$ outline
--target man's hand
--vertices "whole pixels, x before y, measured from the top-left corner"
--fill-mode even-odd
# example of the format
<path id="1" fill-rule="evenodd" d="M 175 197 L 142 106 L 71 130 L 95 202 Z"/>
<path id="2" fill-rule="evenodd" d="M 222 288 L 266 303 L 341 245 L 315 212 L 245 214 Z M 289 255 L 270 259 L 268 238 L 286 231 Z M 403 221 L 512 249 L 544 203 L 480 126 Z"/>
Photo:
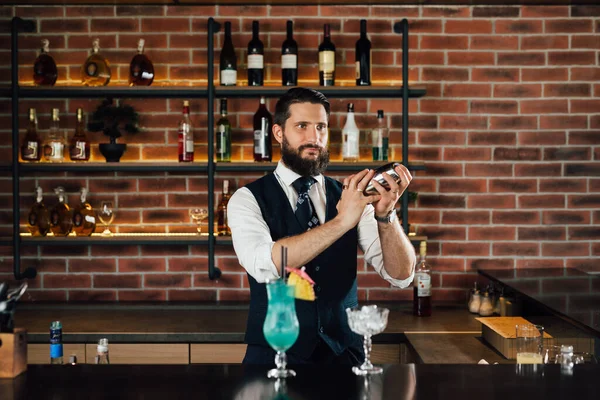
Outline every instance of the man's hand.
<path id="1" fill-rule="evenodd" d="M 374 170 L 365 169 L 344 179 L 343 184 L 343 191 L 340 200 L 337 205 L 338 215 L 337 217 L 348 230 L 357 225 L 367 204 L 373 203 L 379 201 L 381 196 L 377 195 L 366 196 L 362 193 L 375 174 Z"/>
<path id="2" fill-rule="evenodd" d="M 400 197 L 407 188 L 412 180 L 412 176 L 406 167 L 401 164 L 394 169 L 400 178 L 400 182 L 398 185 L 391 176 L 384 172 L 381 176 L 385 179 L 389 186 L 389 191 L 375 180 L 372 181 L 373 185 L 380 195 L 378 200 L 373 201 L 373 205 L 375 210 L 375 215 L 382 218 L 386 216 L 394 209 L 395 205 Z"/>

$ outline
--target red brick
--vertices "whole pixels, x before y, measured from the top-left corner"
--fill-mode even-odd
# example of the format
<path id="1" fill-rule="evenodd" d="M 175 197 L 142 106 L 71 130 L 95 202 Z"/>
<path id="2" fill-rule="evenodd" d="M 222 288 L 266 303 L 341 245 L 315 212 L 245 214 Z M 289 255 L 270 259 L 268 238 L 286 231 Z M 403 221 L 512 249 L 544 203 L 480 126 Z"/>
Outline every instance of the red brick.
<path id="1" fill-rule="evenodd" d="M 461 211 L 453 210 L 451 211 L 444 211 L 442 217 L 442 224 L 455 225 L 489 224 L 490 220 L 490 211 Z M 414 212 L 417 210 L 410 210 L 411 221 L 414 219 Z"/>
<path id="2" fill-rule="evenodd" d="M 52 32 L 61 33 L 78 33 L 89 32 L 89 26 L 88 19 L 78 19 L 71 18 L 67 19 L 56 19 L 42 20 L 39 28 L 41 32 L 48 33 L 54 33 Z M 97 31 L 96 29 L 91 31 Z"/>
<path id="3" fill-rule="evenodd" d="M 465 143 L 465 136 L 464 132 L 445 132 L 435 131 L 431 132 L 425 131 L 420 131 L 418 135 L 418 143 L 426 145 L 461 145 Z"/>
<path id="4" fill-rule="evenodd" d="M 516 227 L 487 226 L 485 227 L 469 227 L 468 232 L 468 238 L 470 241 L 477 240 L 477 241 L 482 240 L 500 241 L 503 240 L 516 240 Z"/>
<path id="5" fill-rule="evenodd" d="M 463 243 L 447 242 L 442 244 L 442 254 L 449 256 L 489 256 L 490 252 L 490 247 L 489 243 L 479 243 L 470 241 L 467 246 Z"/>
<path id="6" fill-rule="evenodd" d="M 168 290 L 168 301 L 179 302 L 213 302 L 217 300 L 217 292 L 213 289 L 208 289 L 178 290 Z"/>
<path id="7" fill-rule="evenodd" d="M 374 273 L 359 273 L 357 276 L 358 282 L 358 286 L 362 288 L 387 288 L 391 287 L 390 283 L 382 279 L 378 274 Z"/>
<path id="8" fill-rule="evenodd" d="M 425 174 L 427 176 L 462 176 L 462 165 L 457 163 L 438 163 L 428 162 L 427 167 Z"/>
<path id="9" fill-rule="evenodd" d="M 443 91 L 444 97 L 455 98 L 459 98 L 463 97 L 468 98 L 487 98 L 491 97 L 492 85 L 488 84 L 473 84 L 467 83 L 463 84 L 457 83 L 455 84 L 444 84 Z"/>
<path id="10" fill-rule="evenodd" d="M 553 35 L 551 36 L 531 36 L 529 37 L 525 36 L 521 38 L 521 49 L 524 50 L 549 49 L 569 49 L 569 37 L 565 35 L 560 36 L 558 35 Z"/>
<path id="11" fill-rule="evenodd" d="M 529 243 L 520 242 L 516 243 L 493 243 L 492 255 L 497 256 L 503 256 L 526 257 L 539 256 L 540 252 L 538 243 Z"/>
<path id="12" fill-rule="evenodd" d="M 508 66 L 517 65 L 529 66 L 534 65 L 546 65 L 546 57 L 544 53 L 522 52 L 499 52 L 497 56 L 498 57 L 497 61 L 498 65 Z"/>
<path id="13" fill-rule="evenodd" d="M 442 287 L 446 287 L 466 289 L 473 287 L 474 282 L 477 280 L 478 274 L 450 274 L 444 273 L 446 274 L 442 274 Z"/>
<path id="14" fill-rule="evenodd" d="M 542 20 L 531 20 L 517 19 L 519 20 L 509 21 L 508 20 L 502 21 L 496 21 L 495 26 L 495 34 L 528 34 L 543 33 L 543 27 Z"/>
<path id="15" fill-rule="evenodd" d="M 238 273 L 231 273 L 223 274 L 219 279 L 215 280 L 210 280 L 207 273 L 201 274 L 195 274 L 193 281 L 193 287 L 197 287 L 206 288 L 210 287 L 221 288 L 242 288 L 243 286 L 242 281 L 246 281 L 246 274 Z"/>
<path id="16" fill-rule="evenodd" d="M 561 176 L 562 172 L 561 166 L 558 164 L 544 164 L 536 163 L 528 164 L 523 163 L 515 165 L 515 176 L 520 177 L 524 177 L 531 176 L 535 177 L 544 176 Z"/>
<path id="17" fill-rule="evenodd" d="M 515 195 L 469 195 L 468 198 L 467 206 L 469 209 L 482 208 L 491 208 L 495 209 L 500 208 L 507 208 L 514 209 L 516 204 Z"/>
<path id="18" fill-rule="evenodd" d="M 443 115 L 439 117 L 440 121 L 440 128 L 445 129 L 484 129 L 488 128 L 488 117 L 472 116 L 447 116 Z"/>
<path id="19" fill-rule="evenodd" d="M 465 100 L 438 100 L 424 99 L 420 101 L 420 111 L 423 113 L 447 113 L 452 114 L 454 113 L 463 114 L 467 113 L 468 109 L 468 102 Z"/>
<path id="20" fill-rule="evenodd" d="M 163 16 L 165 11 L 163 6 L 151 6 L 146 5 L 142 6 L 116 6 L 116 16 L 130 16 L 134 17 L 153 16 Z"/>
<path id="21" fill-rule="evenodd" d="M 137 258 L 133 259 L 123 258 L 119 260 L 119 272 L 162 272 L 166 271 L 166 260 L 163 258 Z"/>
<path id="22" fill-rule="evenodd" d="M 424 208 L 465 208 L 465 197 L 457 195 L 436 195 L 420 194 L 418 202 L 419 202 L 419 207 Z"/>
<path id="23" fill-rule="evenodd" d="M 600 48 L 600 38 L 596 35 L 573 35 L 571 42 L 571 48 L 574 49 L 582 48 L 585 49 L 596 49 Z"/>
<path id="24" fill-rule="evenodd" d="M 518 105 L 516 101 L 483 100 L 472 100 L 471 103 L 471 108 L 470 110 L 472 114 L 516 114 L 518 111 Z"/>
<path id="25" fill-rule="evenodd" d="M 591 149 L 589 148 L 577 146 L 578 147 L 544 148 L 544 160 L 558 161 L 573 160 L 579 160 L 584 161 L 591 160 Z"/>
<path id="26" fill-rule="evenodd" d="M 425 17 L 434 17 L 457 18 L 466 18 L 471 16 L 471 7 L 461 6 L 442 7 L 436 6 L 431 6 L 429 7 L 419 7 L 422 11 L 422 15 Z M 404 11 L 404 7 L 400 8 L 393 8 L 396 10 Z M 373 6 L 371 10 L 375 9 Z M 398 16 L 404 16 L 403 15 L 396 15 Z"/>
<path id="27" fill-rule="evenodd" d="M 510 160 L 514 161 L 531 160 L 541 160 L 541 149 L 537 148 L 533 148 L 521 147 L 517 148 L 513 147 L 495 147 L 494 150 L 494 161 L 505 161 Z"/>
<path id="28" fill-rule="evenodd" d="M 540 129 L 584 129 L 588 128 L 588 123 L 587 116 L 576 116 L 559 115 L 555 116 L 540 116 Z"/>
<path id="29" fill-rule="evenodd" d="M 580 32 L 585 33 L 593 31 L 592 19 L 585 20 L 587 19 L 555 19 L 551 20 L 545 20 L 545 33 L 575 33 Z"/>
<path id="30" fill-rule="evenodd" d="M 554 258 L 550 259 L 541 259 L 524 259 L 516 260 L 517 264 L 517 269 L 543 268 L 564 268 L 564 259 L 558 259 Z"/>
<path id="31" fill-rule="evenodd" d="M 493 211 L 492 216 L 492 224 L 507 224 L 511 225 L 538 224 L 540 223 L 540 216 L 539 212 L 535 211 Z"/>
<path id="32" fill-rule="evenodd" d="M 151 302 L 166 301 L 166 291 L 162 290 L 118 290 L 118 298 L 120 302 Z"/>
<path id="33" fill-rule="evenodd" d="M 593 243 L 592 248 L 592 254 L 596 256 L 600 255 L 600 243 Z"/>
<path id="34" fill-rule="evenodd" d="M 494 87 L 494 97 L 522 98 L 533 98 L 541 97 L 542 89 L 542 84 L 495 84 Z"/>
<path id="35" fill-rule="evenodd" d="M 533 5 L 531 6 L 521 6 L 521 16 L 524 18 L 551 17 L 569 17 L 569 8 L 564 6 L 539 6 Z"/>
<path id="36" fill-rule="evenodd" d="M 425 210 L 411 209 L 410 214 L 410 222 L 417 224 L 438 224 L 440 221 L 440 212 L 435 210 Z"/>
<path id="37" fill-rule="evenodd" d="M 571 113 L 581 113 L 592 114 L 597 112 L 600 108 L 600 100 L 576 100 L 572 99 L 574 100 L 570 100 L 571 104 Z"/>
<path id="38" fill-rule="evenodd" d="M 449 147 L 444 149 L 444 160 L 451 161 L 489 161 L 491 158 L 491 149 L 473 148 L 455 148 Z"/>
<path id="39" fill-rule="evenodd" d="M 551 81 L 568 81 L 568 68 L 547 68 L 522 68 L 521 76 L 523 82 L 532 81 L 536 82 Z M 552 97 L 551 95 L 545 94 L 545 96 Z"/>
<path id="40" fill-rule="evenodd" d="M 569 139 L 569 144 L 575 145 L 579 144 L 580 145 L 595 145 L 600 143 L 600 131 L 572 131 L 568 133 Z"/>
<path id="41" fill-rule="evenodd" d="M 593 51 L 564 51 L 560 52 L 548 52 L 548 65 L 566 65 L 570 66 L 575 65 L 592 65 L 596 64 L 596 53 Z"/>
<path id="42" fill-rule="evenodd" d="M 84 291 L 70 290 L 68 296 L 70 302 L 113 302 L 117 300 L 117 292 L 113 290 L 86 290 Z"/>
<path id="43" fill-rule="evenodd" d="M 482 193 L 487 191 L 487 181 L 484 179 L 445 179 L 440 181 L 439 192 L 442 193 Z"/>
<path id="44" fill-rule="evenodd" d="M 469 78 L 469 70 L 466 68 L 441 68 L 422 68 L 421 75 L 423 81 L 467 81 Z"/>
<path id="45" fill-rule="evenodd" d="M 226 289 L 218 289 L 218 301 L 223 302 L 229 302 L 227 301 L 236 302 L 244 302 L 248 303 L 250 300 L 250 293 L 248 290 Z"/>
<path id="46" fill-rule="evenodd" d="M 217 14 L 215 6 L 207 6 L 193 5 L 187 6 L 180 3 L 173 6 L 169 6 L 165 7 L 167 16 L 216 16 Z"/>
<path id="47" fill-rule="evenodd" d="M 472 77 L 471 81 L 478 82 L 515 82 L 519 81 L 519 70 L 515 68 L 478 68 L 473 70 Z"/>
<path id="48" fill-rule="evenodd" d="M 591 218 L 590 211 L 568 211 L 543 211 L 543 224 L 548 225 L 563 225 L 584 224 L 588 224 L 591 222 Z"/>
<path id="49" fill-rule="evenodd" d="M 442 20 L 438 19 L 415 19 L 413 20 L 409 20 L 409 30 L 411 34 L 416 33 L 414 34 L 425 33 L 442 33 Z M 346 23 L 344 27 L 346 30 Z"/>
<path id="50" fill-rule="evenodd" d="M 572 67 L 571 70 L 571 81 L 595 81 L 600 80 L 600 68 L 596 67 Z"/>
<path id="51" fill-rule="evenodd" d="M 445 59 L 444 52 L 438 51 L 413 51 L 411 50 L 409 54 L 409 63 L 411 66 L 418 65 L 445 65 Z M 396 57 L 397 60 L 401 60 L 401 53 L 398 53 Z M 429 95 L 429 90 L 427 92 Z"/>
<path id="52" fill-rule="evenodd" d="M 549 97 L 589 97 L 591 94 L 591 84 L 545 84 L 544 87 L 544 96 Z"/>
<path id="53" fill-rule="evenodd" d="M 547 226 L 543 227 L 518 227 L 518 240 L 566 240 L 566 233 L 564 227 L 550 227 Z"/>
<path id="54" fill-rule="evenodd" d="M 536 180 L 532 179 L 494 179 L 490 181 L 489 191 L 492 192 L 537 192 L 537 184 Z"/>
<path id="55" fill-rule="evenodd" d="M 120 288 L 137 288 L 141 287 L 141 275 L 109 275 L 111 274 L 103 275 L 97 274 L 93 276 L 94 288 L 111 288 L 115 289 Z"/>
<path id="56" fill-rule="evenodd" d="M 165 288 L 186 288 L 191 286 L 191 274 L 144 274 L 144 287 L 148 288 L 152 287 Z"/>
<path id="57" fill-rule="evenodd" d="M 470 44 L 469 48 L 475 50 L 517 50 L 519 47 L 519 38 L 516 36 L 489 36 L 470 36 Z"/>
<path id="58" fill-rule="evenodd" d="M 520 112 L 523 114 L 555 114 L 560 113 L 567 114 L 569 111 L 569 103 L 567 99 L 561 100 L 539 100 L 524 100 L 520 102 Z"/>
<path id="59" fill-rule="evenodd" d="M 490 146 L 495 145 L 512 145 L 516 144 L 516 134 L 513 132 L 468 132 L 468 144 L 471 145 L 481 146 L 488 145 Z"/>
<path id="60" fill-rule="evenodd" d="M 488 34 L 492 33 L 492 22 L 488 20 L 472 20 L 468 21 L 460 20 L 448 20 L 445 22 L 444 31 L 445 33 L 456 34 L 460 33 L 469 34 Z"/>
<path id="61" fill-rule="evenodd" d="M 490 118 L 490 129 L 531 129 L 529 130 L 537 129 L 537 117 L 533 116 L 515 116 L 505 117 L 497 116 Z"/>
<path id="62" fill-rule="evenodd" d="M 473 18 L 518 18 L 520 13 L 519 7 L 513 7 L 497 6 L 495 7 L 486 6 L 482 7 L 473 7 Z"/>
<path id="63" fill-rule="evenodd" d="M 102 19 L 91 19 L 91 25 L 90 32 L 124 32 L 129 33 L 139 31 L 139 24 L 137 19 L 131 18 L 106 18 Z"/>
<path id="64" fill-rule="evenodd" d="M 571 17 L 600 17 L 600 7 L 596 5 L 580 5 L 582 6 L 573 5 L 571 8 Z"/>
<path id="65" fill-rule="evenodd" d="M 91 279 L 90 275 L 84 274 L 79 274 L 75 275 L 71 274 L 43 274 L 44 288 L 48 289 L 51 288 L 91 288 Z"/>
<path id="66" fill-rule="evenodd" d="M 453 49 L 460 50 L 468 48 L 468 43 L 469 39 L 468 36 L 446 36 L 429 35 L 421 37 L 420 46 L 421 49 L 433 49 L 448 50 Z"/>
<path id="67" fill-rule="evenodd" d="M 513 168 L 511 164 L 483 163 L 468 163 L 465 167 L 465 176 L 482 176 L 486 177 L 491 176 L 512 176 Z"/>
<path id="68" fill-rule="evenodd" d="M 565 208 L 565 195 L 520 195 L 518 208 L 532 208 L 536 209 L 543 208 Z"/>
<path id="69" fill-rule="evenodd" d="M 168 268 L 169 272 L 203 272 L 208 270 L 208 257 L 195 257 L 193 258 L 174 258 L 169 260 L 169 266 Z M 227 267 L 225 262 L 229 259 L 218 258 L 217 264 L 218 263 L 220 268 L 224 271 L 240 271 L 241 268 L 237 262 L 237 259 L 235 259 L 235 263 L 236 267 L 235 269 Z"/>
<path id="70" fill-rule="evenodd" d="M 600 236 L 600 228 L 596 226 L 590 227 L 569 227 L 569 240 L 597 240 Z"/>
<path id="71" fill-rule="evenodd" d="M 116 272 L 116 258 L 106 258 L 108 257 L 101 258 L 95 257 L 92 259 L 87 259 L 69 258 L 69 273 L 88 272 Z"/>
<path id="72" fill-rule="evenodd" d="M 541 131 L 535 132 L 518 132 L 518 140 L 520 145 L 560 145 L 566 143 L 566 136 L 565 132 Z"/>

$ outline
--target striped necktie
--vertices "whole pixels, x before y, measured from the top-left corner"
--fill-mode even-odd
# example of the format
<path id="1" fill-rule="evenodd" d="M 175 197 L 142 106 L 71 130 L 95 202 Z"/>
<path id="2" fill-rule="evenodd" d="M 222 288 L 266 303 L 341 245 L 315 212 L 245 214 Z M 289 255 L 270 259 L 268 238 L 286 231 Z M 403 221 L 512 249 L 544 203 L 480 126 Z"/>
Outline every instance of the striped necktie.
<path id="1" fill-rule="evenodd" d="M 298 199 L 296 205 L 295 215 L 301 227 L 305 230 L 309 230 L 314 227 L 319 225 L 320 223 L 308 194 L 311 187 L 317 181 L 311 177 L 301 177 L 294 181 L 292 185 L 298 194 Z"/>

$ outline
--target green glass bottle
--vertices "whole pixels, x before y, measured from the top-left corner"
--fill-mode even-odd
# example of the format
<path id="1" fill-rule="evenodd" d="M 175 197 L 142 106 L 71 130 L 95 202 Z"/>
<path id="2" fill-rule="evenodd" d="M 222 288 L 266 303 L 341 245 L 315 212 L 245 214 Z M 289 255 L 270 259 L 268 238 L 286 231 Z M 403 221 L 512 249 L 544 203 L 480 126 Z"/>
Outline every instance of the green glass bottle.
<path id="1" fill-rule="evenodd" d="M 216 158 L 217 162 L 231 162 L 231 126 L 227 116 L 227 99 L 221 99 L 220 105 L 221 111 L 221 118 L 218 120 L 216 128 Z"/>

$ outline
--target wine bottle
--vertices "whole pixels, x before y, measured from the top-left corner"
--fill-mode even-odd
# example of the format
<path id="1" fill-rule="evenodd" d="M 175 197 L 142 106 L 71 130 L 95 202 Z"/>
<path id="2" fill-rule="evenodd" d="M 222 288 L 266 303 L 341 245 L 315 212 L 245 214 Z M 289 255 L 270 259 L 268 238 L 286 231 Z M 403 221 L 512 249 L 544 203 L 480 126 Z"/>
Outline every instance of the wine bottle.
<path id="1" fill-rule="evenodd" d="M 149 57 L 143 53 L 145 43 L 144 39 L 139 39 L 137 53 L 131 60 L 130 65 L 129 82 L 130 86 L 149 86 L 152 84 L 154 77 L 154 69 L 153 64 Z"/>
<path id="2" fill-rule="evenodd" d="M 335 71 L 336 67 L 335 54 L 335 46 L 331 40 L 330 31 L 330 24 L 324 24 L 324 38 L 319 47 L 319 84 L 322 86 L 335 86 Z"/>
<path id="3" fill-rule="evenodd" d="M 53 208 L 50 213 L 50 229 L 55 236 L 68 236 L 71 232 L 73 227 L 73 223 L 70 209 L 66 202 L 65 192 L 63 187 L 58 187 L 54 189 L 58 199 L 58 203 Z"/>
<path id="4" fill-rule="evenodd" d="M 265 97 L 261 97 L 259 108 L 255 114 L 253 123 L 254 131 L 254 161 L 263 161 L 270 162 L 272 159 L 272 144 L 271 139 L 272 117 L 266 107 L 266 102 Z"/>
<path id="5" fill-rule="evenodd" d="M 248 44 L 248 54 L 247 58 L 248 74 L 248 86 L 262 86 L 264 77 L 264 47 L 262 42 L 259 38 L 259 21 L 252 21 L 252 38 Z"/>
<path id="6" fill-rule="evenodd" d="M 218 236 L 231 236 L 231 231 L 228 225 L 227 212 L 227 208 L 228 202 L 231 196 L 229 192 L 229 180 L 224 180 L 223 185 L 222 196 L 217 208 L 217 212 L 218 228 L 217 227 Z"/>
<path id="7" fill-rule="evenodd" d="M 424 241 L 420 241 L 420 259 L 415 270 L 414 285 L 413 310 L 415 316 L 431 316 L 431 271 L 429 266 L 426 262 L 426 247 L 427 243 Z"/>
<path id="8" fill-rule="evenodd" d="M 231 126 L 227 116 L 227 99 L 221 99 L 220 104 L 220 108 L 221 118 L 218 120 L 216 130 L 216 158 L 217 162 L 231 162 Z"/>
<path id="9" fill-rule="evenodd" d="M 223 46 L 220 55 L 220 84 L 223 86 L 235 86 L 237 82 L 237 58 L 231 36 L 231 22 L 227 21 L 225 23 L 225 34 Z"/>
<path id="10" fill-rule="evenodd" d="M 359 144 L 360 132 L 355 122 L 354 107 L 353 103 L 349 103 L 347 107 L 347 116 L 345 124 L 342 131 L 342 137 L 343 141 L 342 146 L 342 151 L 343 161 L 348 162 L 357 162 L 359 159 Z"/>
<path id="11" fill-rule="evenodd" d="M 57 68 L 55 61 L 49 53 L 49 40 L 43 38 L 42 45 L 39 56 L 35 60 L 33 68 L 33 80 L 36 85 L 47 85 L 52 86 L 55 84 L 58 75 Z"/>
<path id="12" fill-rule="evenodd" d="M 59 121 L 59 110 L 56 108 L 52 108 L 52 121 L 44 146 L 44 157 L 47 162 L 62 162 L 64 159 L 64 148 L 65 146 L 63 134 L 60 130 Z"/>
<path id="13" fill-rule="evenodd" d="M 73 209 L 73 230 L 77 236 L 91 236 L 96 227 L 96 220 L 95 213 L 92 207 L 86 199 L 88 192 L 88 188 L 81 188 L 80 193 L 80 204 Z"/>
<path id="14" fill-rule="evenodd" d="M 82 108 L 78 108 L 76 113 L 77 119 L 77 123 L 75 132 L 73 136 L 70 141 L 69 148 L 69 153 L 71 161 L 88 161 L 90 157 L 90 142 L 86 134 Z"/>
<path id="15" fill-rule="evenodd" d="M 32 207 L 29 213 L 28 218 L 28 229 L 32 236 L 46 236 L 50 228 L 49 214 L 48 210 L 43 202 L 43 192 L 41 187 L 37 186 L 35 191 L 36 195 L 36 203 Z"/>
<path id="16" fill-rule="evenodd" d="M 371 86 L 371 43 L 366 34 L 367 22 L 365 19 L 360 19 L 360 38 L 357 40 L 355 50 L 356 76 L 356 86 Z"/>
<path id="17" fill-rule="evenodd" d="M 111 76 L 111 71 L 109 62 L 104 56 L 99 53 L 99 39 L 93 40 L 92 53 L 82 65 L 81 72 L 82 83 L 86 86 L 106 86 L 110 82 Z"/>
<path id="18" fill-rule="evenodd" d="M 189 101 L 185 100 L 183 103 L 182 119 L 179 123 L 178 136 L 178 154 L 179 162 L 194 162 L 194 142 L 193 131 L 189 115 Z"/>
<path id="19" fill-rule="evenodd" d="M 372 131 L 372 157 L 373 161 L 388 161 L 389 133 L 384 117 L 384 110 L 377 110 L 377 126 Z"/>
<path id="20" fill-rule="evenodd" d="M 298 68 L 298 47 L 296 42 L 293 38 L 293 22 L 289 19 L 287 22 L 287 36 L 282 45 L 281 61 L 282 77 L 282 86 L 297 86 Z"/>
<path id="21" fill-rule="evenodd" d="M 39 161 L 41 157 L 42 150 L 40 137 L 37 132 L 37 121 L 36 112 L 35 108 L 29 108 L 29 122 L 25 137 L 21 146 L 21 157 L 23 161 Z"/>

